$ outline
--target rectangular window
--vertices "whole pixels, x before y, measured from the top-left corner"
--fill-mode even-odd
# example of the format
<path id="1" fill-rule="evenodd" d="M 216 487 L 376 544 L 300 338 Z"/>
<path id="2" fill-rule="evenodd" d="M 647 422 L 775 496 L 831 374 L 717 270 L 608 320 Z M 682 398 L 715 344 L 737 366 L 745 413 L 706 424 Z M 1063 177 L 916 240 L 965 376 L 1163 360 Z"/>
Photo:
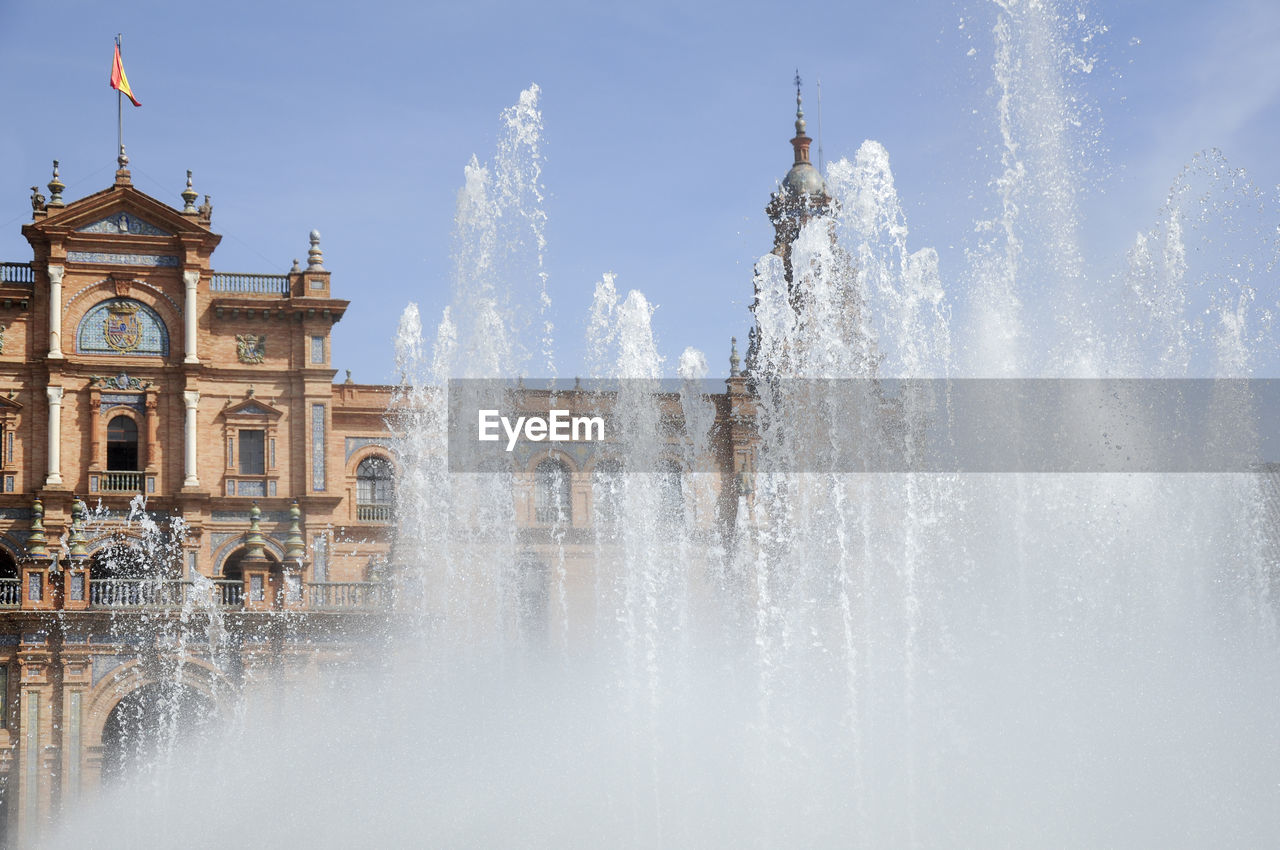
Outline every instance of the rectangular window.
<path id="1" fill-rule="evenodd" d="M 14 492 L 15 488 L 15 476 L 11 475 L 6 475 L 4 481 L 4 486 L 5 492 Z"/>
<path id="2" fill-rule="evenodd" d="M 269 465 L 271 469 L 276 469 L 276 440 L 273 438 L 269 440 Z"/>
<path id="3" fill-rule="evenodd" d="M 227 468 L 234 468 L 235 462 L 234 441 L 234 437 L 228 437 L 227 446 Z"/>
<path id="4" fill-rule="evenodd" d="M 312 461 L 313 471 L 313 490 L 322 491 L 326 490 L 325 477 L 325 404 L 312 404 L 312 422 L 313 456 Z"/>
<path id="5" fill-rule="evenodd" d="M 265 474 L 265 433 L 261 430 L 242 429 L 238 432 L 239 448 L 239 473 L 245 475 L 258 475 Z"/>
<path id="6" fill-rule="evenodd" d="M 315 535 L 313 538 L 313 569 L 315 581 L 319 582 L 323 582 L 327 581 L 327 538 L 323 535 Z"/>
<path id="7" fill-rule="evenodd" d="M 318 336 L 311 336 L 311 355 L 310 359 L 312 364 L 325 364 L 325 337 L 316 335 Z"/>
<path id="8" fill-rule="evenodd" d="M 6 441 L 5 446 L 5 450 L 7 462 L 10 464 L 14 463 L 14 435 L 13 431 L 8 431 L 5 436 Z"/>

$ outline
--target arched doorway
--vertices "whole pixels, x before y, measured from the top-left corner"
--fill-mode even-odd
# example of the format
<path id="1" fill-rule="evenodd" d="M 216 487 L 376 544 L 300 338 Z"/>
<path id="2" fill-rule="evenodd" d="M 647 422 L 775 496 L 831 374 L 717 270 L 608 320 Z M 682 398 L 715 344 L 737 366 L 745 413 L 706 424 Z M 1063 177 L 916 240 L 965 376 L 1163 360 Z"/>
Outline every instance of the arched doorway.
<path id="1" fill-rule="evenodd" d="M 134 471 L 138 470 L 139 452 L 138 427 L 133 419 L 127 416 L 117 415 L 109 421 L 107 429 L 107 469 L 115 471 Z"/>
<path id="2" fill-rule="evenodd" d="M 159 763 L 179 746 L 211 733 L 216 719 L 216 704 L 205 694 L 193 687 L 172 681 L 147 684 L 127 694 L 111 711 L 104 726 L 102 736 L 102 777 L 104 785 L 119 782 L 122 778 L 142 772 Z"/>
<path id="3" fill-rule="evenodd" d="M 0 547 L 0 608 L 11 608 L 21 606 L 21 582 L 18 568 L 15 558 L 7 549 Z"/>
<path id="4" fill-rule="evenodd" d="M 283 577 L 280 563 L 269 550 L 264 553 L 269 565 L 266 581 L 262 581 L 260 575 L 251 575 L 249 586 L 244 586 L 244 570 L 243 563 L 248 553 L 248 548 L 241 548 L 232 553 L 225 561 L 223 567 L 223 604 L 231 604 L 226 597 L 228 593 L 240 592 L 241 596 L 235 601 L 251 603 L 268 602 L 273 605 L 278 602 L 283 585 Z"/>

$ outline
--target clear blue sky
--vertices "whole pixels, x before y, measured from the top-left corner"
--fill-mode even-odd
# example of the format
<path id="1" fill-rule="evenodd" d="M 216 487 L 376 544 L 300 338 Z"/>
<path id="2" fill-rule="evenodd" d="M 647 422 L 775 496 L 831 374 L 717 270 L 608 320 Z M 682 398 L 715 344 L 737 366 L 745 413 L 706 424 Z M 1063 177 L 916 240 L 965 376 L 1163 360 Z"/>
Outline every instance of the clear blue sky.
<path id="1" fill-rule="evenodd" d="M 773 3 L 359 3 L 0 2 L 0 66 L 8 83 L 0 143 L 0 259 L 30 258 L 17 228 L 29 218 L 29 186 L 48 182 L 50 159 L 59 158 L 70 199 L 105 188 L 113 170 L 116 99 L 107 85 L 113 35 L 124 32 L 126 69 L 143 108 L 126 108 L 126 140 L 138 188 L 176 206 L 189 167 L 199 192 L 213 195 L 217 270 L 283 272 L 306 252 L 308 230 L 319 228 L 336 295 L 353 303 L 335 332 L 334 363 L 365 383 L 393 380 L 392 330 L 405 303 L 416 300 L 432 325 L 449 299 L 450 237 L 456 194 L 469 156 L 491 157 L 501 112 L 533 81 L 543 88 L 550 281 L 563 376 L 581 370 L 583 328 L 593 286 L 604 271 L 617 272 L 619 289 L 640 288 L 660 307 L 653 322 L 670 367 L 687 344 L 705 350 L 715 372 L 724 373 L 729 336 L 746 334 L 753 262 L 772 245 L 762 206 L 789 166 L 794 70 L 823 84 L 823 146 L 828 160 L 852 154 L 867 137 L 887 146 L 915 246 L 939 249 L 943 278 L 953 296 L 975 220 L 992 215 L 991 180 L 999 173 L 992 74 L 994 5 L 975 2 L 781 4 Z M 1280 7 L 1273 2 L 1151 2 L 1059 3 L 1093 67 L 1073 78 L 1072 91 L 1088 103 L 1082 134 L 1092 140 L 1081 198 L 1083 251 L 1091 267 L 1109 271 L 1140 229 L 1150 227 L 1175 175 L 1197 150 L 1216 146 L 1262 188 L 1279 184 Z"/>

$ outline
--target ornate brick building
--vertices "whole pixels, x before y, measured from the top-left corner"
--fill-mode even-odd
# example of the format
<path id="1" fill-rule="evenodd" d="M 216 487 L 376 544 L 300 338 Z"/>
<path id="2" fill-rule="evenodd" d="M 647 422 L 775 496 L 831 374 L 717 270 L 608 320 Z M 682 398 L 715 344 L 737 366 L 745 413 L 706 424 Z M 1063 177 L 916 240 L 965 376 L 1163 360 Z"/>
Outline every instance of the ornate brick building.
<path id="1" fill-rule="evenodd" d="M 165 666 L 182 665 L 183 699 L 198 714 L 301 649 L 341 654 L 345 633 L 382 611 L 381 568 L 390 549 L 391 466 L 384 419 L 391 388 L 333 383 L 329 334 L 349 303 L 333 296 L 317 233 L 312 232 L 307 263 L 284 274 L 228 274 L 215 271 L 211 204 L 198 205 L 189 175 L 181 209 L 171 207 L 133 187 L 124 157 L 110 188 L 68 203 L 55 167 L 47 198 L 32 188 L 33 220 L 22 228 L 33 257 L 0 265 L 0 722 L 1 823 L 9 844 L 33 844 L 59 811 L 138 752 L 120 738 L 125 716 L 145 717 L 164 696 Z M 164 621 L 183 617 L 188 624 L 217 620 L 229 635 L 230 663 L 214 664 L 197 652 L 179 658 L 163 648 Z M 139 551 L 151 560 L 139 570 Z"/>
<path id="2" fill-rule="evenodd" d="M 183 726 L 209 721 L 248 689 L 286 684 L 318 661 L 351 659 L 355 638 L 384 621 L 391 610 L 393 467 L 387 416 L 395 388 L 332 382 L 330 332 L 349 304 L 333 296 L 317 233 L 311 232 L 307 262 L 282 275 L 215 272 L 216 235 L 208 195 L 200 206 L 189 175 L 177 209 L 134 188 L 123 153 L 111 187 L 66 203 L 56 161 L 48 198 L 32 187 L 32 221 L 21 228 L 33 252 L 30 260 L 0 263 L 0 836 L 0 846 L 36 845 L 58 816 L 114 774 L 149 758 L 148 742 L 130 734 L 181 714 Z M 541 632 L 551 617 L 550 572 L 568 576 L 558 603 L 583 623 L 619 535 L 601 481 L 618 470 L 606 446 L 538 450 L 526 445 L 516 452 L 512 513 L 520 581 L 516 628 Z M 706 456 L 664 461 L 658 483 L 664 513 L 677 517 L 690 540 L 710 539 L 715 529 L 731 529 L 750 489 L 754 404 L 735 346 L 724 392 L 712 395 L 713 441 Z M 766 209 L 778 235 L 774 246 L 792 282 L 790 246 L 804 223 L 833 207 L 821 177 L 810 162 L 802 112 L 798 108 L 793 164 Z M 527 390 L 518 401 L 521 412 L 545 412 L 551 404 L 591 413 L 601 402 L 597 394 Z M 678 396 L 663 400 L 662 417 L 680 419 Z M 219 640 L 190 641 L 203 631 Z"/>

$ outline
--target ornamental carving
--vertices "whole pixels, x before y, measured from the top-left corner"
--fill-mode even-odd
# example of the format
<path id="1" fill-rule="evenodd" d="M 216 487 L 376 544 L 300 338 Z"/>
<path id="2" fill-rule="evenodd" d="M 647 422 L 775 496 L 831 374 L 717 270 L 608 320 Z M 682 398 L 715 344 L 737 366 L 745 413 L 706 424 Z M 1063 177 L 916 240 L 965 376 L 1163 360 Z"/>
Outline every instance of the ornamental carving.
<path id="1" fill-rule="evenodd" d="M 172 234 L 153 225 L 146 221 L 123 212 L 118 212 L 108 217 L 79 228 L 77 232 L 111 234 L 126 234 L 156 236 L 171 236 Z"/>
<path id="2" fill-rule="evenodd" d="M 135 390 L 142 391 L 152 386 L 154 382 L 148 381 L 143 381 L 122 371 L 116 376 L 107 377 L 94 375 L 89 378 L 89 387 L 100 387 L 119 390 Z"/>
<path id="3" fill-rule="evenodd" d="M 261 334 L 236 334 L 237 357 L 241 363 L 252 364 L 259 364 L 265 361 L 265 346 L 266 336 Z"/>
<path id="4" fill-rule="evenodd" d="M 104 339 L 109 347 L 118 352 L 124 353 L 134 351 L 141 343 L 141 331 L 138 315 L 139 307 L 136 302 L 121 301 L 112 304 L 107 308 L 103 326 Z"/>
<path id="5" fill-rule="evenodd" d="M 136 300 L 124 298 L 114 298 L 102 302 L 89 309 L 79 323 L 76 338 L 77 353 L 98 355 L 163 356 L 168 354 L 168 333 L 160 316 L 148 306 Z"/>

